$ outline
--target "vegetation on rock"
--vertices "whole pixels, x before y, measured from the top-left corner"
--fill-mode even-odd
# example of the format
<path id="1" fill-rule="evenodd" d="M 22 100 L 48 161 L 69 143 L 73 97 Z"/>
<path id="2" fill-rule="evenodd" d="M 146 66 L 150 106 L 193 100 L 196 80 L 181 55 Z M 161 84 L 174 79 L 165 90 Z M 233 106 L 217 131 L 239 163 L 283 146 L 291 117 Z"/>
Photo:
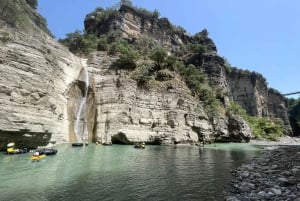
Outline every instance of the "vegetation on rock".
<path id="1" fill-rule="evenodd" d="M 37 9 L 38 5 L 38 0 L 26 0 L 26 1 L 33 9 Z"/>
<path id="2" fill-rule="evenodd" d="M 246 111 L 237 103 L 235 102 L 231 102 L 230 106 L 227 110 L 228 113 L 232 113 L 240 116 L 244 118 L 248 123 L 252 130 L 253 135 L 257 138 L 262 138 L 266 139 L 275 140 L 283 135 L 284 126 L 282 120 L 277 118 L 273 119 L 271 119 L 264 117 L 257 117 L 248 115 Z"/>
<path id="3" fill-rule="evenodd" d="M 294 135 L 300 136 L 300 98 L 296 99 L 292 98 L 290 99 L 288 99 L 288 106 L 289 118 L 293 131 Z"/>
<path id="4" fill-rule="evenodd" d="M 44 32 L 52 36 L 52 35 L 48 28 L 47 27 L 47 23 L 45 18 L 40 15 L 35 11 L 32 10 L 37 8 L 38 4 L 38 0 L 1 0 L 0 11 L 0 26 L 4 23 L 10 27 L 15 28 L 17 28 L 24 31 L 31 32 L 38 29 L 36 28 L 41 28 Z"/>
<path id="5" fill-rule="evenodd" d="M 172 73 L 177 73 L 190 89 L 193 95 L 198 98 L 204 104 L 206 112 L 210 118 L 217 116 L 221 113 L 228 115 L 234 114 L 243 117 L 248 123 L 252 129 L 253 134 L 259 138 L 275 139 L 283 134 L 283 126 L 282 120 L 254 117 L 247 114 L 245 110 L 236 103 L 232 102 L 226 112 L 222 108 L 228 107 L 224 105 L 224 97 L 229 94 L 221 88 L 214 86 L 208 78 L 202 67 L 206 58 L 209 62 L 212 57 L 205 57 L 206 54 L 210 54 L 215 52 L 216 48 L 213 43 L 208 37 L 208 32 L 206 29 L 185 40 L 180 47 L 174 48 L 167 48 L 153 39 L 152 36 L 143 35 L 136 38 L 129 38 L 123 37 L 122 32 L 116 25 L 115 20 L 122 18 L 122 12 L 130 11 L 144 19 L 148 19 L 152 22 L 161 20 L 162 23 L 169 23 L 167 19 L 159 19 L 160 14 L 157 10 L 151 12 L 141 8 L 134 7 L 130 0 L 123 0 L 118 4 L 108 9 L 97 8 L 85 17 L 85 30 L 67 34 L 67 38 L 59 40 L 62 44 L 66 45 L 73 53 L 80 55 L 87 55 L 94 51 L 106 51 L 112 55 L 118 55 L 119 57 L 113 65 L 116 68 L 131 70 L 130 77 L 137 81 L 138 87 L 150 87 L 150 83 L 163 83 L 173 77 Z M 231 66 L 229 62 L 225 59 L 218 62 L 220 62 L 231 76 L 248 75 L 255 80 L 258 77 L 265 81 L 263 77 L 256 73 L 245 70 L 240 70 Z M 171 31 L 179 36 L 186 32 L 183 28 L 170 25 Z M 184 61 L 188 58 L 193 56 L 200 61 L 193 64 Z"/>

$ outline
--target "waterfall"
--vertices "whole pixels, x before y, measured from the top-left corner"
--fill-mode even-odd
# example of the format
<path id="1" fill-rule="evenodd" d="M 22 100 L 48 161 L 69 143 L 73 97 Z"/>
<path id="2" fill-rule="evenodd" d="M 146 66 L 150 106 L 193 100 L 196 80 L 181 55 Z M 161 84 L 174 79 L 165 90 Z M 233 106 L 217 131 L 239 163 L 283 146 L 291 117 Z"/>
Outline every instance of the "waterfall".
<path id="1" fill-rule="evenodd" d="M 85 109 L 86 107 L 86 103 L 88 94 L 89 82 L 89 76 L 86 67 L 83 67 L 83 73 L 85 84 L 85 89 L 84 96 L 81 98 L 78 110 L 76 115 L 76 119 L 74 127 L 75 134 L 77 139 L 77 141 L 82 142 L 86 140 L 88 140 L 88 131 L 86 122 L 87 122 Z"/>

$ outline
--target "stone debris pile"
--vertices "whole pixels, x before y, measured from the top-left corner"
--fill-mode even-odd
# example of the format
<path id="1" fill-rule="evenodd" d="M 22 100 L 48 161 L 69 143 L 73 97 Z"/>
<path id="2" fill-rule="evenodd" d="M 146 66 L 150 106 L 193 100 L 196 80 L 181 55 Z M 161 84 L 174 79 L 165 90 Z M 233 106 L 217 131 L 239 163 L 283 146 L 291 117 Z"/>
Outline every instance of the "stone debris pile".
<path id="1" fill-rule="evenodd" d="M 257 201 L 259 200 L 263 201 L 264 200 L 280 201 L 284 200 L 293 201 L 300 201 L 300 145 L 295 146 L 281 146 L 275 149 L 268 150 L 248 164 L 243 165 L 237 169 L 232 171 L 232 173 L 235 179 L 231 181 L 231 195 L 225 198 L 226 201 L 253 200 Z"/>

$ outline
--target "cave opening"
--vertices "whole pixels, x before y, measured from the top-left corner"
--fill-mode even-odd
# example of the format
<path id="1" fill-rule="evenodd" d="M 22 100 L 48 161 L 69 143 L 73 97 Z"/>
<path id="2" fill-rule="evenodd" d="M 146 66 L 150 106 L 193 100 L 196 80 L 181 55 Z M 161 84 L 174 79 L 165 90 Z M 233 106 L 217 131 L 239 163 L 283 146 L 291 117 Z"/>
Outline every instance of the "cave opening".
<path id="1" fill-rule="evenodd" d="M 127 138 L 125 134 L 120 132 L 118 134 L 114 135 L 113 135 L 111 140 L 113 144 L 132 144 Z"/>

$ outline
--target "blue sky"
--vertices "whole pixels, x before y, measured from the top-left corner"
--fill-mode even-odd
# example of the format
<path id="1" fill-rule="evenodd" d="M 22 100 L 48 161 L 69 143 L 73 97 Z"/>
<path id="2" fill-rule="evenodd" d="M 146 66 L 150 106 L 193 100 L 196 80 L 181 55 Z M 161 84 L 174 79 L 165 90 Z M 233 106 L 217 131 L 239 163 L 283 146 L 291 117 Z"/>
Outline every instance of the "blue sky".
<path id="1" fill-rule="evenodd" d="M 167 17 L 174 25 L 178 25 L 186 29 L 190 34 L 194 34 L 206 28 L 217 47 L 219 55 L 225 57 L 232 65 L 242 69 L 259 72 L 267 79 L 268 86 L 274 88 L 283 93 L 300 91 L 299 79 L 300 77 L 300 61 L 299 57 L 300 51 L 300 0 L 246 0 L 242 1 L 236 0 L 180 0 L 176 1 L 172 0 L 132 0 L 133 5 L 152 11 L 156 8 L 160 13 L 162 17 Z M 119 0 L 39 0 L 39 5 L 38 10 L 47 20 L 49 28 L 57 39 L 65 37 L 65 34 L 73 32 L 77 29 L 83 30 L 83 23 L 85 15 L 93 11 L 97 7 L 107 8 L 117 4 Z M 298 95 L 288 97 L 300 97 Z"/>

